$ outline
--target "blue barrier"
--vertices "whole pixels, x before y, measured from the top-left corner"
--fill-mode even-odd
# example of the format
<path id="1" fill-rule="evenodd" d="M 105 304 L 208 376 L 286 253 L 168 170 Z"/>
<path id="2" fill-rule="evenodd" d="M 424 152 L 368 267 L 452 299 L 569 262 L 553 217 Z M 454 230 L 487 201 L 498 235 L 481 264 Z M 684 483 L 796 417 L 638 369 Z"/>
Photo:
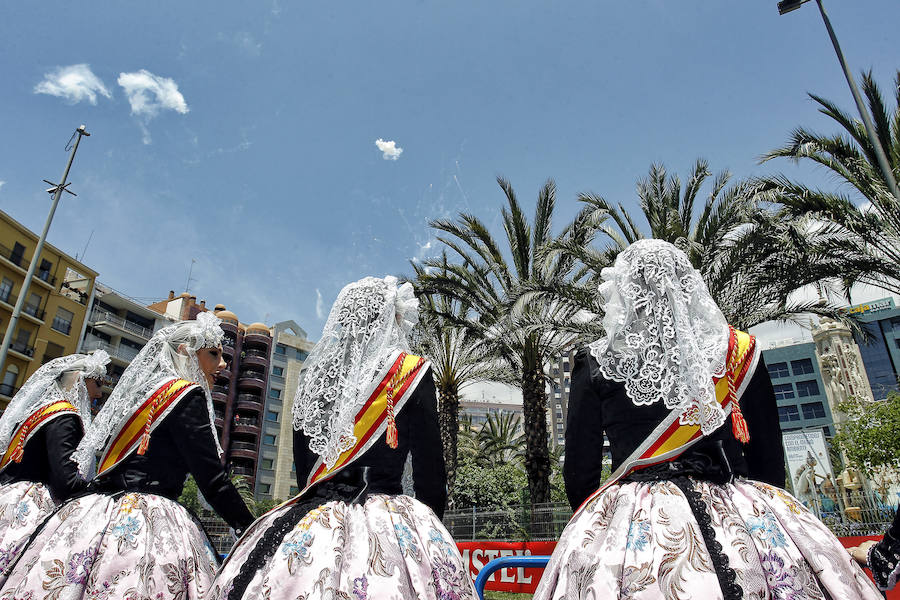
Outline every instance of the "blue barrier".
<path id="1" fill-rule="evenodd" d="M 484 600 L 484 589 L 488 579 L 495 571 L 507 568 L 539 568 L 543 569 L 549 561 L 550 556 L 546 555 L 536 555 L 532 556 L 521 555 L 517 556 L 511 556 L 494 559 L 487 563 L 480 571 L 475 581 L 475 588 L 480 600 Z"/>

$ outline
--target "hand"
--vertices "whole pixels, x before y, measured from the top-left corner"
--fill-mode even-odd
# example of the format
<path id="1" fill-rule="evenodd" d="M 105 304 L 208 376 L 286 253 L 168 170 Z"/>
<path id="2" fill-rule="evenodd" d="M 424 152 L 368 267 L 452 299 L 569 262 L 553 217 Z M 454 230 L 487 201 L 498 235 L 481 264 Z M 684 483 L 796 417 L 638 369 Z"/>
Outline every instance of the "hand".
<path id="1" fill-rule="evenodd" d="M 878 543 L 870 540 L 871 541 L 866 541 L 856 547 L 847 548 L 848 551 L 852 558 L 863 567 L 867 567 L 867 559 L 870 548 Z"/>

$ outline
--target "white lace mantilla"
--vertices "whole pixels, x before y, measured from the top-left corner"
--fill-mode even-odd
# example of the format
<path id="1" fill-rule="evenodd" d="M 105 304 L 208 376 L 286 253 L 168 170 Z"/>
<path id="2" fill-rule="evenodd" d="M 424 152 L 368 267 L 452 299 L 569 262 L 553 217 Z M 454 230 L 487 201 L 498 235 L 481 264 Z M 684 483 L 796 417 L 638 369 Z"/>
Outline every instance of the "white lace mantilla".
<path id="1" fill-rule="evenodd" d="M 713 377 L 720 377 L 725 373 L 729 335 L 728 323 L 710 295 L 701 275 L 692 266 L 684 253 L 671 244 L 658 240 L 640 240 L 618 255 L 613 267 L 603 270 L 600 291 L 605 301 L 604 327 L 607 335 L 588 346 L 597 360 L 604 378 L 624 383 L 626 393 L 635 405 L 648 405 L 662 400 L 667 408 L 679 411 L 680 424 L 700 426 L 705 435 L 724 424 L 726 415 L 716 398 Z"/>
<path id="2" fill-rule="evenodd" d="M 389 276 L 383 279 L 368 277 L 344 287 L 331 310 L 321 339 L 307 358 L 300 379 L 292 411 L 294 428 L 303 431 L 310 439 L 310 449 L 321 457 L 330 469 L 341 454 L 357 443 L 353 432 L 354 418 L 367 399 L 367 390 L 393 354 L 408 349 L 407 336 L 418 320 L 418 301 L 409 282 L 397 287 L 398 279 Z"/>

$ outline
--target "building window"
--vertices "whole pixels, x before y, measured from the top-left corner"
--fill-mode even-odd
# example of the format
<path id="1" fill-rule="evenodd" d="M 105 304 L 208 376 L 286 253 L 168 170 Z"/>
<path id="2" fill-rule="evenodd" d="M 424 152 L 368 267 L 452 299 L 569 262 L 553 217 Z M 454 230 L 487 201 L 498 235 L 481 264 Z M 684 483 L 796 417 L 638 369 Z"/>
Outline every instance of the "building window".
<path id="1" fill-rule="evenodd" d="M 305 361 L 309 354 L 307 351 L 299 350 L 297 350 L 297 359 L 301 361 Z"/>
<path id="2" fill-rule="evenodd" d="M 790 375 L 786 361 L 768 365 L 768 369 L 770 378 L 777 378 L 786 377 Z"/>
<path id="3" fill-rule="evenodd" d="M 564 424 L 561 422 L 557 422 L 556 427 L 558 431 L 562 431 L 564 427 Z"/>
<path id="4" fill-rule="evenodd" d="M 800 381 L 796 383 L 797 391 L 797 395 L 800 397 L 805 397 L 819 395 L 820 391 L 816 380 L 810 380 L 806 381 Z"/>
<path id="5" fill-rule="evenodd" d="M 292 497 L 298 494 L 299 490 L 300 489 L 296 486 L 291 486 L 290 488 L 290 492 L 289 492 Z"/>
<path id="6" fill-rule="evenodd" d="M 259 486 L 260 493 L 263 494 L 269 494 L 271 490 L 271 484 L 265 483 L 261 483 Z"/>
<path id="7" fill-rule="evenodd" d="M 24 312 L 32 316 L 39 318 L 40 306 L 43 299 L 38 293 L 31 293 L 29 300 L 25 305 L 23 309 Z"/>
<path id="8" fill-rule="evenodd" d="M 75 314 L 61 307 L 57 309 L 57 314 L 52 323 L 51 328 L 66 335 L 70 334 L 73 319 Z"/>
<path id="9" fill-rule="evenodd" d="M 264 458 L 261 462 L 261 468 L 265 470 L 272 470 L 274 466 L 274 460 L 270 458 Z"/>
<path id="10" fill-rule="evenodd" d="M 810 419 L 825 418 L 826 414 L 823 404 L 820 402 L 815 402 L 809 403 L 802 404 L 803 415 L 804 419 Z"/>
<path id="11" fill-rule="evenodd" d="M 10 298 L 13 286 L 13 281 L 5 277 L 3 277 L 0 283 L 0 301 L 7 302 Z"/>
<path id="12" fill-rule="evenodd" d="M 278 376 L 283 376 L 284 368 L 279 366 L 273 366 L 272 374 Z"/>
<path id="13" fill-rule="evenodd" d="M 278 422 L 279 413 L 274 411 L 267 411 L 266 416 L 266 420 L 272 422 Z"/>
<path id="14" fill-rule="evenodd" d="M 281 397 L 281 390 L 273 388 L 269 390 L 269 398 L 276 399 L 280 399 Z"/>
<path id="15" fill-rule="evenodd" d="M 275 354 L 284 355 L 286 355 L 286 348 L 287 347 L 282 344 L 276 344 L 275 349 Z"/>
<path id="16" fill-rule="evenodd" d="M 263 437 L 263 443 L 267 445 L 272 445 L 274 446 L 276 442 L 276 436 L 273 434 L 265 434 Z"/>
<path id="17" fill-rule="evenodd" d="M 797 406 L 787 406 L 783 407 L 778 407 L 779 418 L 779 422 L 799 421 L 800 419 L 799 411 Z"/>
<path id="18" fill-rule="evenodd" d="M 806 359 L 796 360 L 791 360 L 791 369 L 794 376 L 805 374 L 809 374 L 814 372 L 814 370 L 811 359 L 807 358 Z"/>
<path id="19" fill-rule="evenodd" d="M 777 399 L 791 399 L 795 397 L 793 386 L 790 384 L 782 384 L 780 385 L 775 385 L 773 386 L 776 398 Z"/>
<path id="20" fill-rule="evenodd" d="M 296 467 L 295 462 L 292 461 L 291 470 L 291 472 L 295 473 L 296 471 Z"/>

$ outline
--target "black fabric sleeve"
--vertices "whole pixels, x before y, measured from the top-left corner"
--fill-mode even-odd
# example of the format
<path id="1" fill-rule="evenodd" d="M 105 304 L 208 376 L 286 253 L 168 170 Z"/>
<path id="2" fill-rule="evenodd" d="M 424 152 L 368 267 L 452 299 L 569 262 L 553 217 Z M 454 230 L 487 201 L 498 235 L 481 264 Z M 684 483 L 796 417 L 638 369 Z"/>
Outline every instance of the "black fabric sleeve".
<path id="1" fill-rule="evenodd" d="M 301 429 L 293 431 L 293 456 L 296 473 L 298 490 L 303 490 L 306 484 L 306 481 L 319 456 L 309 448 L 310 438 L 305 435 Z"/>
<path id="2" fill-rule="evenodd" d="M 182 399 L 166 420 L 172 428 L 172 438 L 187 468 L 196 481 L 200 491 L 213 508 L 236 530 L 244 530 L 254 519 L 239 493 L 231 482 L 226 471 L 219 458 L 213 440 L 214 431 L 211 424 L 203 393 L 196 389 L 186 398 Z"/>
<path id="3" fill-rule="evenodd" d="M 71 460 L 71 456 L 77 447 L 84 434 L 81 418 L 74 414 L 67 415 L 55 418 L 43 427 L 49 471 L 47 483 L 54 498 L 62 502 L 87 488 L 87 482 L 82 479 L 78 471 L 77 464 Z"/>
<path id="4" fill-rule="evenodd" d="M 785 473 L 783 445 L 775 395 L 765 362 L 760 355 L 756 369 L 745 391 L 739 401 L 742 413 L 747 423 L 750 439 L 749 443 L 744 447 L 744 451 L 748 468 L 748 477 L 781 488 L 785 486 Z"/>
<path id="5" fill-rule="evenodd" d="M 582 349 L 575 356 L 570 387 L 566 431 L 565 457 L 563 471 L 567 497 L 573 509 L 577 509 L 589 495 L 599 487 L 602 476 L 603 460 L 603 421 L 601 407 L 601 399 L 591 375 L 591 358 L 586 348 Z"/>
<path id="6" fill-rule="evenodd" d="M 882 540 L 871 549 L 868 558 L 868 562 L 875 582 L 882 591 L 888 590 L 895 586 L 900 574 L 900 561 L 898 557 L 900 553 L 900 509 L 895 514 L 893 521 Z"/>
<path id="7" fill-rule="evenodd" d="M 409 421 L 410 451 L 412 456 L 413 478 L 413 485 L 416 498 L 431 508 L 438 518 L 442 518 L 447 500 L 447 480 L 437 411 L 436 390 L 431 367 L 423 377 L 403 410 L 408 412 Z"/>

